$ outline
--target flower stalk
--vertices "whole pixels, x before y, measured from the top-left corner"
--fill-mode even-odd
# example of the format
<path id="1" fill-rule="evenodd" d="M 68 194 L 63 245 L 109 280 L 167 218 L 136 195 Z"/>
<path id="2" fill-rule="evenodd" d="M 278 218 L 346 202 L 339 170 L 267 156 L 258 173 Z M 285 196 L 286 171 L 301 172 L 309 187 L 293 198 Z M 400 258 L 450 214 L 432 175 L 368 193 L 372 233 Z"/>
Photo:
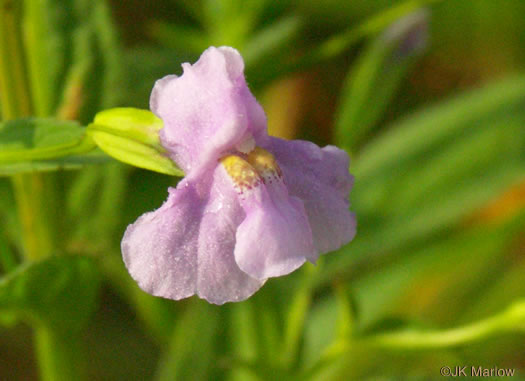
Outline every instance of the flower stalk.
<path id="1" fill-rule="evenodd" d="M 31 115 L 32 111 L 30 87 L 25 68 L 25 60 L 20 28 L 21 10 L 20 2 L 8 0 L 3 0 L 0 4 L 0 84 L 2 111 L 3 120 L 10 120 Z M 45 180 L 42 175 L 36 174 L 14 176 L 12 180 L 18 207 L 18 211 L 23 234 L 24 255 L 27 260 L 35 260 L 50 255 L 53 249 L 52 229 L 49 223 L 49 212 L 45 198 Z"/>
<path id="2" fill-rule="evenodd" d="M 476 322 L 455 328 L 440 330 L 406 330 L 395 332 L 380 334 L 364 339 L 363 343 L 373 346 L 388 349 L 417 350 L 452 347 L 469 344 L 475 342 L 500 334 L 515 331 L 525 332 L 525 302 L 521 301 L 515 303 L 504 311 L 498 314 Z"/>
<path id="3" fill-rule="evenodd" d="M 380 333 L 362 337 L 342 337 L 327 348 L 316 363 L 302 373 L 301 380 L 310 380 L 343 356 L 349 355 L 354 350 L 380 350 L 393 352 L 400 351 L 419 351 L 424 350 L 447 349 L 467 345 L 500 335 L 515 332 L 525 334 L 525 300 L 518 300 L 500 313 L 475 322 L 454 328 L 429 330 L 421 329 L 402 329 L 385 333 Z"/>
<path id="4" fill-rule="evenodd" d="M 22 2 L 11 0 L 0 0 L 0 93 L 2 120 L 10 120 L 35 115 L 32 105 L 32 97 L 27 70 L 26 60 L 21 28 L 22 12 Z M 54 240 L 53 211 L 53 190 L 51 178 L 36 173 L 12 176 L 12 180 L 18 211 L 22 233 L 23 254 L 26 261 L 34 261 L 50 256 L 56 248 Z M 73 379 L 81 380 L 85 379 L 84 373 L 75 362 L 70 361 L 77 351 L 71 348 L 71 343 L 77 341 L 73 338 L 61 336 L 56 329 L 41 325 L 37 325 L 34 332 L 36 354 L 41 372 L 41 379 L 45 381 Z"/>

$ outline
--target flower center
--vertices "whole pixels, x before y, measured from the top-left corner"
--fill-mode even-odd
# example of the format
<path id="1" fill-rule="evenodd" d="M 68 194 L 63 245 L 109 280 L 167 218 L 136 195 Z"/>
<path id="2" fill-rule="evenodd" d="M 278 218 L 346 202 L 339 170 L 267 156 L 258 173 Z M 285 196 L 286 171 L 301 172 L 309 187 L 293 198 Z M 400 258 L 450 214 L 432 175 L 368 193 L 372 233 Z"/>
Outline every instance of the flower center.
<path id="1" fill-rule="evenodd" d="M 221 159 L 221 163 L 232 180 L 235 188 L 239 194 L 258 186 L 262 183 L 268 184 L 277 181 L 282 181 L 282 172 L 277 163 L 273 155 L 269 152 L 259 147 L 255 147 L 251 152 L 245 155 L 241 154 L 235 154 L 226 156 Z"/>

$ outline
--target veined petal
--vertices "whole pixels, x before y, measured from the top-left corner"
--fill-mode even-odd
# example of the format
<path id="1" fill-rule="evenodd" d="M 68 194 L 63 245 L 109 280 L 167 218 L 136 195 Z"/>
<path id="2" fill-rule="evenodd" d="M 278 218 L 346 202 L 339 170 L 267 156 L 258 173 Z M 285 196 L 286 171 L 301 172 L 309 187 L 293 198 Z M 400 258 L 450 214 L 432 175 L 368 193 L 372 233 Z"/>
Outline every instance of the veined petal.
<path id="1" fill-rule="evenodd" d="M 335 250 L 352 240 L 356 231 L 356 222 L 355 215 L 349 211 L 348 195 L 353 183 L 353 178 L 349 172 L 349 157 L 344 151 L 332 146 L 321 148 L 310 142 L 297 140 L 291 141 L 270 137 L 264 147 L 273 153 L 283 172 L 284 178 L 290 195 L 300 198 L 303 202 L 313 235 L 314 244 L 318 253 L 324 253 Z"/>
<path id="2" fill-rule="evenodd" d="M 187 174 L 196 169 L 203 171 L 213 168 L 218 160 L 223 154 L 243 145 L 246 140 L 266 135 L 266 116 L 248 88 L 244 76 L 244 63 L 241 56 L 235 49 L 227 47 L 211 47 L 206 50 L 194 65 L 183 64 L 184 74 L 179 77 L 171 75 L 157 81 L 151 94 L 150 105 L 152 110 L 165 124 L 160 133 L 161 143 L 168 151 L 171 157 Z"/>
<path id="3" fill-rule="evenodd" d="M 198 184 L 181 181 L 176 189 L 170 189 L 168 200 L 157 210 L 143 215 L 133 224 L 128 227 L 122 241 L 122 249 L 124 260 L 129 272 L 143 290 L 154 295 L 176 300 L 188 297 L 194 294 L 215 304 L 244 300 L 250 296 L 262 286 L 264 282 L 252 278 L 240 270 L 234 259 L 235 231 L 238 224 L 245 216 L 230 188 L 222 186 L 219 178 L 211 172 L 207 181 Z"/>
<path id="4" fill-rule="evenodd" d="M 262 164 L 270 164 L 268 168 L 257 167 L 262 163 L 250 160 L 250 155 L 247 161 L 239 157 L 231 156 L 222 161 L 225 170 L 232 182 L 232 187 L 238 192 L 240 204 L 247 216 L 238 227 L 234 252 L 236 261 L 242 271 L 257 279 L 264 279 L 288 274 L 302 265 L 306 260 L 315 257 L 315 252 L 312 240 L 312 234 L 302 202 L 294 197 L 290 197 L 284 184 L 279 170 L 275 163 L 269 163 L 268 158 L 257 153 L 255 149 L 256 158 L 264 160 Z"/>

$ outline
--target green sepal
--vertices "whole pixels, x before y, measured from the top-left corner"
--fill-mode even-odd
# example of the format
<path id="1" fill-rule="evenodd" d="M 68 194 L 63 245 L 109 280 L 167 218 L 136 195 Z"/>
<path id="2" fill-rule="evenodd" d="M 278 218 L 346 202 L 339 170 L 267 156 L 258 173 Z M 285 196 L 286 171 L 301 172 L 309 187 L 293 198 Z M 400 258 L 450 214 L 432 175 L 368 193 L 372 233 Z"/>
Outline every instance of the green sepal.
<path id="1" fill-rule="evenodd" d="M 184 176 L 183 171 L 166 155 L 166 151 L 160 143 L 159 132 L 163 127 L 163 122 L 150 111 L 132 108 L 116 108 L 99 112 L 96 116 L 93 123 L 88 126 L 88 133 L 98 146 L 109 155 L 118 160 L 134 166 L 174 176 Z"/>

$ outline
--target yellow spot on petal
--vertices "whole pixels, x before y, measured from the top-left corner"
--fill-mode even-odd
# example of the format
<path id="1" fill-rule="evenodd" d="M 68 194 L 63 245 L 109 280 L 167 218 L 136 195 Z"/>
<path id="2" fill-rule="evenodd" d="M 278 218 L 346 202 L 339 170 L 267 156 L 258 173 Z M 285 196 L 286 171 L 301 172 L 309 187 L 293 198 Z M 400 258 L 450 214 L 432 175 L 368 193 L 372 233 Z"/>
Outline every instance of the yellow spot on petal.
<path id="1" fill-rule="evenodd" d="M 221 159 L 221 163 L 234 183 L 238 191 L 242 192 L 247 189 L 250 189 L 260 184 L 261 178 L 253 166 L 248 162 L 239 156 L 235 155 L 229 155 Z"/>
<path id="2" fill-rule="evenodd" d="M 269 152 L 259 147 L 256 147 L 246 155 L 241 153 L 226 156 L 219 160 L 234 183 L 234 187 L 238 193 L 243 193 L 258 186 L 262 183 L 268 184 L 273 183 L 282 183 L 282 173 L 273 155 Z"/>
<path id="3" fill-rule="evenodd" d="M 247 155 L 247 160 L 264 179 L 265 180 L 269 180 L 278 179 L 282 178 L 282 174 L 280 169 L 274 156 L 269 152 L 260 147 L 256 147 Z"/>

